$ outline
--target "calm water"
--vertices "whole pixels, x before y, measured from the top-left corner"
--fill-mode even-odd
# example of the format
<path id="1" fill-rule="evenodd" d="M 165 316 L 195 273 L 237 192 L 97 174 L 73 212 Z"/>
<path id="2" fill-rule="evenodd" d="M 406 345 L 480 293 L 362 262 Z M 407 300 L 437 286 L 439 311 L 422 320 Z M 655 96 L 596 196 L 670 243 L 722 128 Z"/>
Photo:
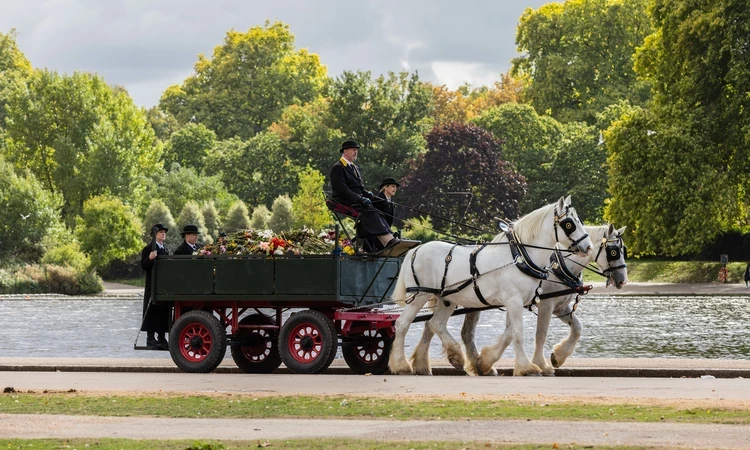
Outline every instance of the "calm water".
<path id="1" fill-rule="evenodd" d="M 750 297 L 617 297 L 587 296 L 580 305 L 577 313 L 584 324 L 583 335 L 573 355 L 579 357 L 660 357 L 750 359 Z M 7 357 L 115 357 L 126 358 L 140 357 L 170 358 L 167 352 L 133 351 L 133 344 L 140 324 L 141 299 L 57 299 L 9 300 L 0 300 L 1 330 L 0 355 Z M 504 328 L 505 316 L 501 311 L 484 312 L 478 328 L 478 347 L 492 343 Z M 553 345 L 568 334 L 568 326 L 553 318 L 545 354 L 549 354 Z M 536 317 L 529 312 L 524 316 L 527 353 L 533 352 L 533 336 Z M 413 325 L 407 339 L 407 346 L 412 349 L 423 329 L 422 323 Z M 453 317 L 449 323 L 451 334 L 459 339 L 463 317 Z M 436 337 L 431 348 L 432 357 L 439 357 L 442 349 Z M 504 356 L 512 356 L 512 347 Z"/>

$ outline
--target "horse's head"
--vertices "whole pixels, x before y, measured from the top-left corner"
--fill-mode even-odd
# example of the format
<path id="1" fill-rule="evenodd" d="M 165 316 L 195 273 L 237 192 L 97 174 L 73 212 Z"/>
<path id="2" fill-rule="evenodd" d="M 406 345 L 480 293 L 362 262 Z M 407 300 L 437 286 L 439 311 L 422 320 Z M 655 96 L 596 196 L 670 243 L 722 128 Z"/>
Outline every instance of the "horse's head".
<path id="1" fill-rule="evenodd" d="M 557 242 L 565 244 L 565 239 L 561 240 L 561 236 L 558 233 L 558 227 L 563 231 L 564 237 L 570 241 L 568 249 L 583 257 L 590 255 L 593 249 L 593 244 L 591 240 L 575 210 L 571 205 L 571 196 L 565 198 L 560 198 L 554 212 L 554 220 L 555 238 Z"/>
<path id="2" fill-rule="evenodd" d="M 615 230 L 613 225 L 610 224 L 608 229 L 601 241 L 594 261 L 602 272 L 607 276 L 606 286 L 613 284 L 618 289 L 622 288 L 628 281 L 626 266 L 625 260 L 627 256 L 627 251 L 622 238 L 624 232 L 626 227 Z"/>

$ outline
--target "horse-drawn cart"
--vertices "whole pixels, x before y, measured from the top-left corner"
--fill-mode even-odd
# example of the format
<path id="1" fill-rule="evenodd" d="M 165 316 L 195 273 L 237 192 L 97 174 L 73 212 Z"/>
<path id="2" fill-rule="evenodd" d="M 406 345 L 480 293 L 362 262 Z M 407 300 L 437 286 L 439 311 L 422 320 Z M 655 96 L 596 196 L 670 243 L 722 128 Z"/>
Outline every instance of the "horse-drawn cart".
<path id="1" fill-rule="evenodd" d="M 223 359 L 228 345 L 238 368 L 249 373 L 269 373 L 283 364 L 295 373 L 321 373 L 335 360 L 339 344 L 348 366 L 357 373 L 382 373 L 386 371 L 397 314 L 382 313 L 372 306 L 388 302 L 402 261 L 393 255 L 405 253 L 406 249 L 396 249 L 387 256 L 308 255 L 252 256 L 158 256 L 152 277 L 152 302 L 172 308 L 173 318 L 169 335 L 169 351 L 176 365 L 184 371 L 205 373 L 213 371 Z M 282 313 L 291 310 L 291 315 Z"/>

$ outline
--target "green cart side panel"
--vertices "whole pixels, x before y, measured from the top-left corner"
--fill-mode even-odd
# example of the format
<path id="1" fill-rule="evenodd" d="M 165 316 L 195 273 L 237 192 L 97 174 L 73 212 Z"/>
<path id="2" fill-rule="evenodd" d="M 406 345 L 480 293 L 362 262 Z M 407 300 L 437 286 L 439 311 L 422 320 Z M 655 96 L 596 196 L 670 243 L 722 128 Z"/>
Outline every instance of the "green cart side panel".
<path id="1" fill-rule="evenodd" d="M 334 258 L 329 257 L 323 258 L 301 258 L 275 259 L 275 286 L 274 293 L 284 295 L 336 295 L 336 281 L 338 261 Z"/>
<path id="2" fill-rule="evenodd" d="M 219 295 L 228 294 L 257 295 L 269 295 L 273 293 L 274 285 L 274 260 L 265 258 L 255 258 L 251 259 L 215 259 L 215 280 L 214 293 Z"/>
<path id="3" fill-rule="evenodd" d="M 160 259 L 156 263 L 156 284 L 155 288 L 157 294 L 185 295 L 206 294 L 212 294 L 214 285 L 214 260 L 210 259 L 194 259 L 190 258 L 170 259 Z"/>
<path id="4" fill-rule="evenodd" d="M 400 267 L 400 260 L 396 259 L 385 260 L 381 259 L 365 260 L 352 258 L 342 261 L 340 265 L 340 300 L 365 305 L 389 300 L 390 295 L 393 291 Z"/>

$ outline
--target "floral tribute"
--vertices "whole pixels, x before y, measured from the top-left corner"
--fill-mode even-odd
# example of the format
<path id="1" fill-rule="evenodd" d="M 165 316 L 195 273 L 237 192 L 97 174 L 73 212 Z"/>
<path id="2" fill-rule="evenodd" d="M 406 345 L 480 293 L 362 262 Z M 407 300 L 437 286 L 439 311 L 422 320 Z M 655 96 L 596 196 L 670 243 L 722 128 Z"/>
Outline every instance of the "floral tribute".
<path id="1" fill-rule="evenodd" d="M 215 243 L 207 245 L 194 254 L 202 256 L 215 255 L 264 255 L 268 256 L 277 255 L 330 254 L 335 251 L 335 232 L 331 230 L 322 232 L 316 235 L 310 228 L 304 228 L 300 230 L 295 230 L 275 234 L 270 230 L 257 231 L 251 229 L 239 231 L 218 239 Z M 339 246 L 342 253 L 351 255 L 355 253 L 354 247 L 350 241 L 339 236 Z"/>

